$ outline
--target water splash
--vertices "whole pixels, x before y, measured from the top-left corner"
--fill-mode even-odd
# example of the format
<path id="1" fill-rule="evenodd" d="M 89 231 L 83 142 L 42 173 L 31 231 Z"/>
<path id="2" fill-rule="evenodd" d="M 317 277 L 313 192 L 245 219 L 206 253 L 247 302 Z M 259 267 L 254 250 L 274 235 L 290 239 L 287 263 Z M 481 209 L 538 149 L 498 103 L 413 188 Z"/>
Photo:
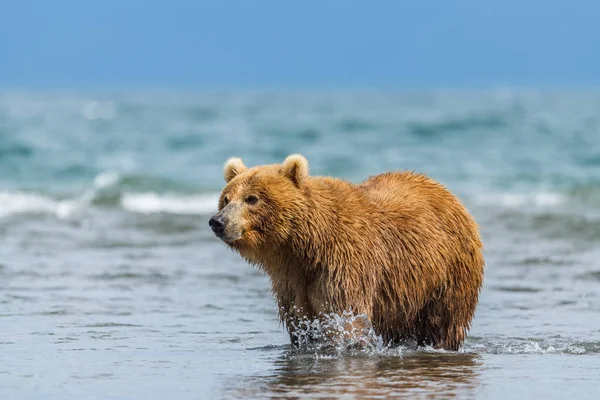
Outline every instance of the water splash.
<path id="1" fill-rule="evenodd" d="M 594 341 L 577 341 L 565 338 L 489 338 L 469 337 L 462 348 L 457 351 L 438 349 L 428 346 L 419 346 L 414 342 L 404 342 L 400 344 L 385 343 L 380 335 L 375 332 L 366 315 L 362 314 L 357 315 L 348 310 L 342 313 L 320 314 L 318 318 L 309 319 L 305 317 L 296 319 L 291 323 L 293 340 L 292 355 L 296 356 L 318 358 L 335 358 L 349 356 L 368 356 L 401 357 L 416 353 L 453 354 L 487 354 L 502 355 L 525 354 L 565 354 L 572 355 L 595 354 L 600 353 L 600 342 Z"/>
<path id="2" fill-rule="evenodd" d="M 527 339 L 523 338 L 501 338 L 489 339 L 470 338 L 462 351 L 467 352 L 472 352 L 480 354 L 510 355 L 527 354 L 567 354 L 572 355 L 595 354 L 600 353 L 600 342 L 594 341 L 579 341 L 563 338 L 547 338 L 541 339 L 531 338 Z"/>
<path id="3" fill-rule="evenodd" d="M 350 311 L 345 311 L 340 314 L 333 313 L 327 314 L 321 313 L 318 318 L 310 319 L 306 317 L 298 318 L 291 322 L 293 340 L 297 351 L 319 355 L 340 355 L 350 352 L 375 353 L 381 352 L 386 347 L 381 336 L 377 335 L 366 315 L 362 314 L 357 315 Z"/>

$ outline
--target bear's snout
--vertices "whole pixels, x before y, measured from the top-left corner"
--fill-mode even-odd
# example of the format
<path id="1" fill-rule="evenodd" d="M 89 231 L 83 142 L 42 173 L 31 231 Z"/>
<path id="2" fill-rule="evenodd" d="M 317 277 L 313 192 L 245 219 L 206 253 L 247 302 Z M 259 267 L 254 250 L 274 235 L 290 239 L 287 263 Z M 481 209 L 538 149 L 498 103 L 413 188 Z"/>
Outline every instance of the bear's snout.
<path id="1" fill-rule="evenodd" d="M 209 221 L 209 225 L 214 233 L 218 236 L 219 236 L 223 235 L 227 221 L 227 220 L 224 216 L 217 214 L 213 216 L 212 216 Z"/>

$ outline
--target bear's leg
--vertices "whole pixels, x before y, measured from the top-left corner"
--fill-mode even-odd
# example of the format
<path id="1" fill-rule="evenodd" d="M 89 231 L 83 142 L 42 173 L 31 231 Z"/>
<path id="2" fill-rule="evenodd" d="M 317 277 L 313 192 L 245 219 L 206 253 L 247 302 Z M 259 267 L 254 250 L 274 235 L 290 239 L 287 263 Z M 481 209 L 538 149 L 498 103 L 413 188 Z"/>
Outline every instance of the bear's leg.
<path id="1" fill-rule="evenodd" d="M 415 337 L 419 346 L 431 346 L 435 348 L 443 347 L 442 343 L 445 341 L 445 332 L 447 329 L 444 325 L 444 323 L 447 319 L 443 308 L 444 308 L 439 298 L 435 299 L 430 299 L 422 309 L 417 313 L 415 328 Z"/>
<path id="2" fill-rule="evenodd" d="M 457 351 L 464 340 L 465 336 L 465 330 L 468 326 L 462 317 L 447 300 L 447 291 L 443 289 L 438 289 L 435 296 L 420 310 L 417 316 L 415 335 L 417 342 L 419 346 L 431 346 L 438 349 L 444 349 Z"/>
<path id="3" fill-rule="evenodd" d="M 464 285 L 457 290 L 452 281 L 448 282 L 446 287 L 437 289 L 432 297 L 420 311 L 417 316 L 415 335 L 419 345 L 426 345 L 449 350 L 457 351 L 464 342 L 476 307 L 479 291 L 477 286 Z"/>
<path id="4" fill-rule="evenodd" d="M 442 321 L 441 325 L 443 332 L 439 347 L 452 350 L 458 350 L 465 340 L 478 303 L 479 293 L 483 280 L 483 266 L 484 262 L 480 251 L 474 251 L 456 263 L 454 268 L 453 268 L 441 297 L 439 307 L 444 311 L 438 315 L 442 315 Z"/>

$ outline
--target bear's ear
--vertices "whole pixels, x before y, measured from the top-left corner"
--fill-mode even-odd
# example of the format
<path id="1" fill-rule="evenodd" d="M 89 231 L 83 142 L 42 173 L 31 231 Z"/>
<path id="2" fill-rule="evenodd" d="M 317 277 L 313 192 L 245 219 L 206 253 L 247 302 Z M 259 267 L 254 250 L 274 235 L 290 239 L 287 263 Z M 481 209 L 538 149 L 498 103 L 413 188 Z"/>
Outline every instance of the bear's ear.
<path id="1" fill-rule="evenodd" d="M 227 183 L 229 182 L 238 175 L 248 170 L 248 169 L 244 164 L 240 158 L 236 157 L 232 157 L 227 160 L 224 165 L 224 178 Z"/>
<path id="2" fill-rule="evenodd" d="M 309 175 L 309 171 L 308 162 L 304 156 L 298 154 L 294 154 L 287 157 L 283 163 L 281 171 L 283 175 L 290 179 L 296 186 L 300 185 L 303 179 Z"/>

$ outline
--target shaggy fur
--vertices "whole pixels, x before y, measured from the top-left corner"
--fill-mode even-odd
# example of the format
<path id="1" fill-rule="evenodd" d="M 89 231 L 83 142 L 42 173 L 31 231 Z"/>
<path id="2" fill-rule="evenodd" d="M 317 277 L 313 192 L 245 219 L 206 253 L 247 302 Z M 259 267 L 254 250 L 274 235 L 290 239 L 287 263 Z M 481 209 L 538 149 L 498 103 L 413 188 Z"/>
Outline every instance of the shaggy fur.
<path id="1" fill-rule="evenodd" d="M 458 349 L 463 342 L 475 311 L 483 278 L 484 260 L 477 226 L 461 203 L 441 185 L 423 175 L 410 172 L 390 172 L 375 176 L 357 185 L 335 178 L 309 176 L 307 160 L 299 155 L 291 155 L 283 163 L 247 168 L 239 158 L 231 158 L 225 165 L 224 174 L 227 184 L 220 197 L 218 216 L 225 221 L 225 229 L 219 237 L 248 261 L 265 270 L 271 280 L 274 294 L 280 307 L 281 320 L 285 322 L 293 340 L 293 321 L 297 318 L 318 318 L 321 313 L 341 313 L 348 310 L 368 317 L 374 329 L 384 340 L 396 343 L 415 338 L 419 344 L 454 350 Z"/>

